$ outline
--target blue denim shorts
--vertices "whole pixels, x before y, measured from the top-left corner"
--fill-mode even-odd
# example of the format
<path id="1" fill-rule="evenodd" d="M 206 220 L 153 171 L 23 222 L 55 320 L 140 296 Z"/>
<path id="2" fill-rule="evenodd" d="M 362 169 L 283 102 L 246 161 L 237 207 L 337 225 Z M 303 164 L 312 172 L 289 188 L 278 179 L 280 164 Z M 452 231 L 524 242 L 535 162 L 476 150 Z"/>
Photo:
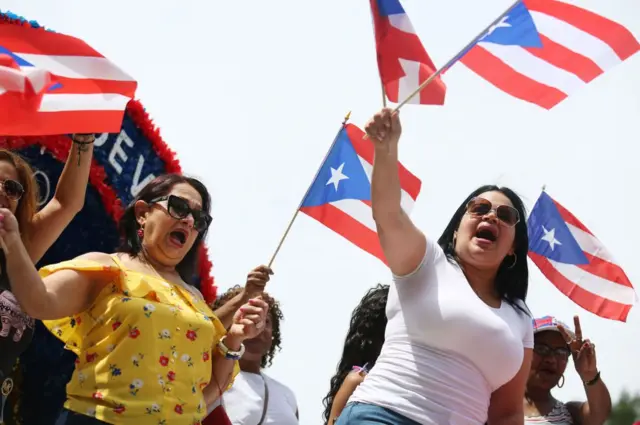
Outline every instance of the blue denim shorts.
<path id="1" fill-rule="evenodd" d="M 355 402 L 347 404 L 334 425 L 420 425 L 420 424 L 386 408 L 370 404 Z"/>

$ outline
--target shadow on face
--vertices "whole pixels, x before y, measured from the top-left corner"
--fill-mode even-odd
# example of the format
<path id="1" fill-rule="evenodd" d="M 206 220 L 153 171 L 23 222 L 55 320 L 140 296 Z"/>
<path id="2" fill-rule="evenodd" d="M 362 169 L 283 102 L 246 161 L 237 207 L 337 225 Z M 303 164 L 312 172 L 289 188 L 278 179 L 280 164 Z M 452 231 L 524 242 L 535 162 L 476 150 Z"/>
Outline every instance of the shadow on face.
<path id="1" fill-rule="evenodd" d="M 19 185 L 19 176 L 16 167 L 8 161 L 4 160 L 0 160 L 0 207 L 8 209 L 15 215 L 18 206 L 19 198 L 16 199 L 17 195 L 14 190 L 11 190 L 11 186 L 8 186 L 7 181 L 17 182 Z"/>
<path id="2" fill-rule="evenodd" d="M 505 206 L 513 210 L 513 204 L 507 196 L 498 191 L 491 191 L 480 194 L 475 198 L 487 204 L 490 210 L 483 214 L 474 213 L 474 209 L 467 209 L 461 220 L 456 233 L 456 253 L 462 262 L 476 267 L 487 268 L 497 268 L 503 261 L 507 255 L 512 255 L 514 250 L 515 236 L 515 226 L 508 224 L 500 218 L 502 212 L 497 210 Z"/>
<path id="3" fill-rule="evenodd" d="M 534 350 L 531 369 L 527 385 L 528 389 L 541 389 L 549 391 L 557 385 L 566 368 L 570 354 L 570 352 L 562 336 L 559 332 L 550 330 L 536 333 L 534 336 Z"/>

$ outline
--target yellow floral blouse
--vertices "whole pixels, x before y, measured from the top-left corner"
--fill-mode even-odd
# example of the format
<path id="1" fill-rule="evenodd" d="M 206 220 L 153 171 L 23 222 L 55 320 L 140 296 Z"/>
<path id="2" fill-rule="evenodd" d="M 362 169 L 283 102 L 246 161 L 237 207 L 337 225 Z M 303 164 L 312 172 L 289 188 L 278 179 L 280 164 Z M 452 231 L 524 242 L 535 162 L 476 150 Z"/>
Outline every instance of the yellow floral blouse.
<path id="1" fill-rule="evenodd" d="M 104 288 L 90 309 L 74 317 L 44 322 L 48 329 L 65 343 L 67 348 L 78 355 L 75 370 L 67 388 L 67 401 L 64 406 L 72 411 L 91 416 L 110 424 L 200 424 L 207 411 L 202 391 L 210 382 L 212 370 L 211 363 L 212 351 L 219 340 L 227 331 L 205 302 L 180 286 L 171 284 L 159 278 L 128 269 L 114 256 L 115 265 L 107 266 L 89 261 L 74 260 L 44 267 L 39 271 L 42 278 L 60 270 L 73 270 L 85 273 L 110 275 L 112 282 Z M 233 377 L 240 371 L 236 362 Z"/>

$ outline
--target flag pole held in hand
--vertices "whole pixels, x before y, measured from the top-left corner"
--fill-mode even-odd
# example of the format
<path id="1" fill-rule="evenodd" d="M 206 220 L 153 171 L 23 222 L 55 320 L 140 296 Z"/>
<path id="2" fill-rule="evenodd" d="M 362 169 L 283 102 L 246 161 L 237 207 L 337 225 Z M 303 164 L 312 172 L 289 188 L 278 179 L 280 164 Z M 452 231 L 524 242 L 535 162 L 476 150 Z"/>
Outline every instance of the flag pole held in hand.
<path id="1" fill-rule="evenodd" d="M 313 184 L 316 180 L 321 170 L 323 165 L 327 159 L 333 148 L 337 140 L 340 133 L 345 127 L 351 115 L 351 111 L 349 111 L 344 118 L 339 130 L 336 135 L 320 165 L 299 204 L 293 216 L 289 222 L 268 264 L 268 267 L 271 268 L 274 261 L 282 246 L 284 241 L 288 234 L 300 210 L 304 201 L 309 193 Z"/>

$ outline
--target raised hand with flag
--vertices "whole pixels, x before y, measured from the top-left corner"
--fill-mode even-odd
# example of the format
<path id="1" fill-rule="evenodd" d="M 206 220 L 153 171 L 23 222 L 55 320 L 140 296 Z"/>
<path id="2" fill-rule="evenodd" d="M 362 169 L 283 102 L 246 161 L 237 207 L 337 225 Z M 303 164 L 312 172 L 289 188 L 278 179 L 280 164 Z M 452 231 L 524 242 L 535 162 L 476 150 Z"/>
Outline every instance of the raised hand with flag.
<path id="1" fill-rule="evenodd" d="M 342 124 L 313 180 L 283 235 L 269 263 L 270 267 L 278 253 L 299 212 L 303 213 L 313 218 L 342 236 L 358 247 L 386 263 L 379 241 L 371 207 L 371 184 L 374 156 L 374 148 L 370 141 L 365 140 L 365 133 L 353 124 L 347 124 L 349 113 Z M 396 168 L 401 184 L 402 200 L 402 208 L 408 213 L 411 209 L 420 191 L 421 181 L 405 168 L 401 163 L 397 161 Z"/>
<path id="2" fill-rule="evenodd" d="M 621 266 L 617 263 L 611 254 L 589 229 L 564 207 L 543 191 L 532 209 L 528 222 L 529 244 L 529 256 L 549 281 L 574 302 L 583 308 L 601 317 L 621 321 L 626 321 L 627 316 L 637 297 L 634 289 Z"/>

